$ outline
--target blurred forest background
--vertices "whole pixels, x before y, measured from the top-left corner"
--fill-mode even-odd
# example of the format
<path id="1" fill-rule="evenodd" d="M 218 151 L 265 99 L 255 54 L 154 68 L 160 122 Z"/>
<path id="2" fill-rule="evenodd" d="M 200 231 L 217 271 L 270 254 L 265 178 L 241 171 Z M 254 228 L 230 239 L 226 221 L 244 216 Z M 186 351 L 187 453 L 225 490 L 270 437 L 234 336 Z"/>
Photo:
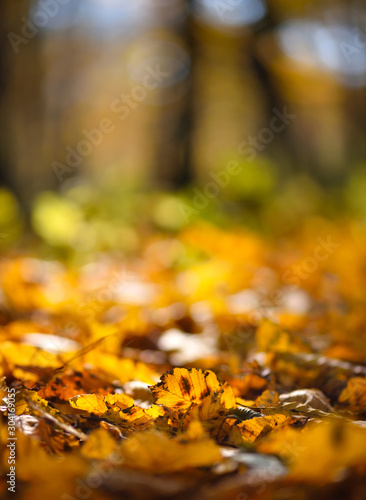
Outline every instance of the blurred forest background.
<path id="1" fill-rule="evenodd" d="M 238 161 L 243 169 L 201 213 L 218 220 L 224 212 L 252 226 L 260 212 L 268 225 L 274 223 L 286 230 L 306 211 L 334 210 L 341 205 L 366 216 L 365 187 L 366 131 L 366 6 L 362 0 L 133 0 L 2 0 L 0 8 L 1 50 L 0 104 L 2 129 L 0 140 L 0 232 L 11 239 L 22 232 L 21 213 L 32 216 L 33 226 L 41 237 L 53 244 L 89 249 L 97 242 L 106 248 L 123 239 L 127 249 L 134 248 L 137 237 L 135 223 L 147 213 L 162 229 L 176 229 L 185 223 L 178 204 L 192 204 L 194 185 L 203 188 L 215 172 L 222 171 L 229 161 Z M 270 124 L 279 113 L 292 115 L 282 128 L 274 131 Z M 82 230 L 83 242 L 76 238 Z"/>

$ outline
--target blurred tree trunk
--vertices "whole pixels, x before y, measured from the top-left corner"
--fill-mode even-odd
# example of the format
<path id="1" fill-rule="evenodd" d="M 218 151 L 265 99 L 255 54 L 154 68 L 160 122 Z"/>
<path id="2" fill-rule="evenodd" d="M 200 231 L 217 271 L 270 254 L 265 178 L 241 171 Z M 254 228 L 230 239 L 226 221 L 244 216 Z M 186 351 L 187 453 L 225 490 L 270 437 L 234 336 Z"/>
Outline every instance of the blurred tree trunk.
<path id="1" fill-rule="evenodd" d="M 194 181 L 193 154 L 193 139 L 194 119 L 195 97 L 195 70 L 196 52 L 197 48 L 195 38 L 193 34 L 193 22 L 192 17 L 194 0 L 186 0 L 187 15 L 185 27 L 185 32 L 186 44 L 188 48 L 191 62 L 190 69 L 190 78 L 187 97 L 186 100 L 186 108 L 184 113 L 182 122 L 183 134 L 183 150 L 180 173 L 176 180 L 178 186 L 184 186 Z"/>
<path id="2" fill-rule="evenodd" d="M 6 0 L 0 3 L 0 26 L 2 42 L 0 52 L 1 75 L 0 104 L 3 126 L 0 142 L 1 156 L 0 160 L 2 182 L 14 190 L 22 205 L 28 208 L 33 194 L 41 187 L 51 186 L 53 181 L 51 174 L 51 169 L 46 169 L 40 160 L 40 150 L 42 146 L 42 96 L 43 68 L 41 56 L 41 38 L 38 33 L 26 39 L 22 30 L 25 23 L 24 18 L 29 19 L 30 0 Z M 23 42 L 18 45 L 10 40 L 8 36 L 17 36 L 22 37 Z"/>
<path id="3" fill-rule="evenodd" d="M 194 175 L 192 161 L 192 136 L 194 112 L 195 83 L 194 72 L 194 64 L 196 47 L 192 23 L 192 13 L 194 0 L 185 0 L 181 4 L 181 10 L 184 11 L 183 22 L 169 26 L 170 36 L 180 42 L 181 48 L 186 51 L 190 59 L 188 75 L 180 80 L 179 73 L 174 77 L 175 81 L 170 89 L 172 95 L 176 94 L 172 104 L 160 108 L 159 114 L 156 125 L 155 151 L 151 173 L 154 183 L 175 189 L 189 184 L 193 179 Z M 180 95 L 182 86 L 185 90 Z"/>

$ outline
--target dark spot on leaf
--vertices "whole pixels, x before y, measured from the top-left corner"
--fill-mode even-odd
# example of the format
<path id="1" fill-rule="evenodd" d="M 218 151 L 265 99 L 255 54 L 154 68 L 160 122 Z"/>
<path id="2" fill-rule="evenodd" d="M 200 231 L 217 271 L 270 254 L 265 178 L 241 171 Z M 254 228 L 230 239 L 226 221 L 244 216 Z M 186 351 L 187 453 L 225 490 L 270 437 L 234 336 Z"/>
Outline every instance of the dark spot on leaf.
<path id="1" fill-rule="evenodd" d="M 182 376 L 181 378 L 182 384 L 182 392 L 188 395 L 190 393 L 191 389 L 191 384 L 189 380 L 185 377 Z"/>
<path id="2" fill-rule="evenodd" d="M 205 389 L 207 390 L 202 391 L 201 396 L 202 399 L 204 399 L 204 398 L 209 396 L 210 394 L 210 392 L 208 388 Z"/>

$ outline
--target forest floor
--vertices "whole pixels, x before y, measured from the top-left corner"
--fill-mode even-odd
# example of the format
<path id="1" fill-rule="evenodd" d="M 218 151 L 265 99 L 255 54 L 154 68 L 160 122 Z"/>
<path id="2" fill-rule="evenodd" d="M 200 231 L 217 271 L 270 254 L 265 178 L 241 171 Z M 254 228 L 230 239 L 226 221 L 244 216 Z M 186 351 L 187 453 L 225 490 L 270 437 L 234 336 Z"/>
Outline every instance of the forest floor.
<path id="1" fill-rule="evenodd" d="M 64 261 L 44 259 L 35 252 L 20 251 L 3 254 L 0 263 L 0 359 L 2 402 L 1 436 L 3 478 L 0 483 L 0 495 L 23 499 L 148 499 L 163 498 L 209 500 L 366 499 L 366 233 L 350 222 L 335 223 L 316 217 L 306 221 L 286 237 L 261 236 L 246 229 L 220 229 L 202 221 L 173 234 L 156 233 L 145 238 L 139 251 L 125 259 L 106 251 L 73 266 Z"/>

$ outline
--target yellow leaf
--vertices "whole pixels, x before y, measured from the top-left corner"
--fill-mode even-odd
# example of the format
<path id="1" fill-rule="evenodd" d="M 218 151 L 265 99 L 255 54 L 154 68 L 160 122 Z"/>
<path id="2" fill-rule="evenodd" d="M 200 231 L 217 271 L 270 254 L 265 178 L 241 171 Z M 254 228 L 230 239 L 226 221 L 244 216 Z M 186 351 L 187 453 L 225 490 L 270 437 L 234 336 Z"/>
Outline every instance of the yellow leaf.
<path id="1" fill-rule="evenodd" d="M 188 425 L 187 431 L 180 436 L 180 441 L 199 441 L 203 439 L 207 439 L 207 435 L 202 425 L 199 421 L 195 420 L 191 422 L 190 421 L 189 427 Z"/>
<path id="2" fill-rule="evenodd" d="M 300 431 L 289 428 L 285 428 L 274 434 L 267 437 L 257 446 L 259 452 L 279 455 L 289 463 L 291 478 L 298 480 L 321 484 L 341 478 L 346 469 L 353 466 L 366 465 L 366 428 L 351 423 L 336 421 L 310 425 Z"/>
<path id="3" fill-rule="evenodd" d="M 346 388 L 343 390 L 338 399 L 340 403 L 346 404 L 355 409 L 360 409 L 366 412 L 366 378 L 358 377 L 349 378 Z"/>
<path id="4" fill-rule="evenodd" d="M 103 371 L 107 374 L 123 383 L 135 380 L 150 384 L 156 382 L 158 375 L 144 363 L 127 358 L 123 358 L 107 353 L 94 350 L 88 353 L 85 357 L 85 361 L 95 367 Z"/>
<path id="5" fill-rule="evenodd" d="M 273 406 L 278 403 L 279 399 L 279 395 L 276 391 L 266 390 L 256 399 L 255 404 L 259 407 Z"/>
<path id="6" fill-rule="evenodd" d="M 118 407 L 113 407 L 103 414 L 103 418 L 114 424 L 127 430 L 143 430 L 155 419 L 150 415 L 142 408 L 136 406 L 132 406 L 121 411 Z"/>
<path id="7" fill-rule="evenodd" d="M 203 371 L 199 369 L 174 368 L 172 372 L 168 372 L 161 377 L 161 382 L 155 385 L 150 387 L 152 394 L 156 398 L 155 402 L 176 410 L 186 410 L 190 407 L 192 403 L 198 404 L 213 392 L 222 392 L 222 387 L 215 373 L 209 370 Z"/>
<path id="8" fill-rule="evenodd" d="M 121 409 L 129 408 L 129 407 L 133 406 L 134 402 L 133 398 L 125 394 L 109 394 L 105 396 L 103 396 L 103 398 L 105 403 L 109 406 L 116 406 L 120 408 Z"/>
<path id="9" fill-rule="evenodd" d="M 86 443 L 82 446 L 81 451 L 82 455 L 88 458 L 93 459 L 103 459 L 107 457 L 115 450 L 116 446 L 116 441 L 107 430 L 103 429 L 97 429 L 90 434 L 88 439 Z"/>
<path id="10" fill-rule="evenodd" d="M 136 433 L 123 443 L 120 449 L 121 454 L 124 459 L 124 464 L 129 467 L 157 473 L 165 473 L 178 471 L 194 467 L 210 466 L 221 461 L 221 455 L 218 447 L 211 439 L 204 439 L 190 443 L 182 443 L 175 439 L 171 439 L 164 433 L 156 431 L 148 431 L 146 432 Z"/>
<path id="11" fill-rule="evenodd" d="M 289 352 L 293 353 L 310 350 L 297 338 L 281 328 L 280 326 L 275 324 L 268 320 L 264 320 L 257 330 L 256 333 L 256 341 L 259 349 L 263 351 L 278 352 Z"/>
<path id="12" fill-rule="evenodd" d="M 110 407 L 115 407 L 119 409 L 125 409 L 131 407 L 134 403 L 133 399 L 129 396 L 124 394 L 109 394 L 105 396 L 98 395 L 94 394 L 85 394 L 83 395 L 79 395 L 69 399 L 71 406 L 77 409 L 86 411 L 90 413 L 94 413 L 99 415 L 107 412 Z"/>
<path id="13" fill-rule="evenodd" d="M 243 439 L 248 442 L 253 442 L 260 436 L 262 436 L 270 432 L 274 429 L 277 429 L 284 425 L 289 424 L 293 422 L 292 418 L 282 414 L 273 414 L 273 415 L 262 417 L 255 417 L 249 420 L 245 420 L 237 425 L 240 429 Z"/>
<path id="14" fill-rule="evenodd" d="M 58 416 L 59 414 L 58 410 L 54 409 L 49 405 L 48 401 L 38 396 L 37 392 L 31 391 L 22 391 L 19 395 L 20 399 L 19 400 L 19 407 L 17 401 L 17 407 L 18 413 L 22 408 L 24 411 L 23 400 L 29 406 L 27 407 L 32 407 L 32 403 L 39 407 L 47 413 L 53 416 Z"/>
<path id="15" fill-rule="evenodd" d="M 270 432 L 271 427 L 265 419 L 264 417 L 255 417 L 249 420 L 246 420 L 238 424 L 238 428 L 239 428 L 243 439 L 248 442 L 254 442 L 259 436 Z"/>
<path id="16" fill-rule="evenodd" d="M 343 470 L 354 465 L 366 465 L 366 430 L 353 424 L 346 424 L 339 422 L 334 422 L 306 428 L 299 438 L 298 446 L 302 453 L 297 454 L 294 462 L 291 468 L 291 476 L 301 479 L 307 479 L 313 481 L 322 482 L 334 480 L 340 475 Z"/>
<path id="17" fill-rule="evenodd" d="M 59 355 L 52 353 L 43 351 L 36 347 L 29 345 L 22 344 L 17 342 L 6 341 L 1 343 L 1 357 L 5 359 L 10 366 L 26 366 L 49 367 L 55 368 L 59 366 L 63 358 Z"/>
<path id="18" fill-rule="evenodd" d="M 83 395 L 79 395 L 69 399 L 69 401 L 72 407 L 77 409 L 86 411 L 90 413 L 102 414 L 108 410 L 108 408 L 105 402 L 103 397 L 95 394 L 87 394 Z"/>
<path id="19" fill-rule="evenodd" d="M 161 416 L 164 416 L 165 413 L 163 408 L 160 406 L 156 405 L 151 405 L 147 410 L 146 408 L 145 413 L 155 419 Z"/>
<path id="20" fill-rule="evenodd" d="M 221 399 L 221 403 L 224 407 L 228 409 L 232 408 L 236 406 L 236 401 L 234 392 L 232 388 L 228 383 L 224 383 L 223 386 L 223 393 Z"/>
<path id="21" fill-rule="evenodd" d="M 226 411 L 225 407 L 221 404 L 221 393 L 214 393 L 204 398 L 198 407 L 192 410 L 192 414 L 197 414 L 200 421 L 208 421 L 214 419 L 216 419 L 221 416 L 222 417 L 225 415 Z"/>

